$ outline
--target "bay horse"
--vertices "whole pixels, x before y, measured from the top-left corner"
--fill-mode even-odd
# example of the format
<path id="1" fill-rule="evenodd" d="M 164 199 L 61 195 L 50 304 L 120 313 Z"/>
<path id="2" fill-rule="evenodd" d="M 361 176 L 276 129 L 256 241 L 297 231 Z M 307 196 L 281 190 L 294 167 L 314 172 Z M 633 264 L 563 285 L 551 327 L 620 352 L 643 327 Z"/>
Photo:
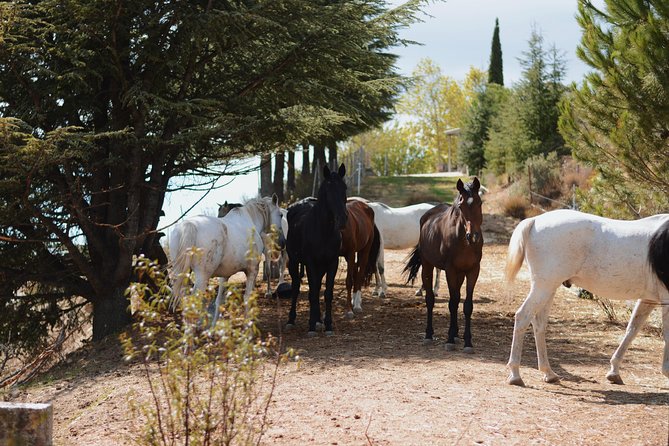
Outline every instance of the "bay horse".
<path id="1" fill-rule="evenodd" d="M 332 173 L 326 164 L 323 168 L 323 179 L 319 187 L 317 199 L 311 198 L 301 200 L 289 207 L 287 217 L 289 230 L 286 248 L 288 255 L 288 268 L 291 279 L 291 305 L 287 326 L 294 327 L 296 316 L 296 304 L 300 289 L 301 276 L 300 265 L 306 267 L 309 290 L 310 312 L 307 335 L 311 337 L 316 335 L 316 324 L 321 321 L 319 297 L 323 279 L 325 275 L 325 316 L 323 321 L 326 335 L 334 334 L 332 320 L 332 304 L 334 283 L 337 271 L 342 240 L 341 232 L 346 225 L 348 217 L 346 209 L 346 185 L 343 179 L 346 171 L 343 163 L 337 171 Z"/>
<path id="2" fill-rule="evenodd" d="M 368 285 L 372 276 L 376 270 L 376 263 L 380 250 L 380 233 L 375 224 L 374 210 L 361 200 L 351 199 L 346 202 L 347 222 L 342 232 L 342 241 L 340 255 L 346 259 L 347 265 L 346 285 L 347 293 L 347 300 L 350 306 L 347 316 L 352 318 L 354 313 L 362 312 L 361 301 L 361 288 Z"/>
<path id="3" fill-rule="evenodd" d="M 471 334 L 471 317 L 473 310 L 473 292 L 479 274 L 482 255 L 483 239 L 481 230 L 482 220 L 482 202 L 479 195 L 480 183 L 476 176 L 473 181 L 466 185 L 459 179 L 456 186 L 458 193 L 452 206 L 441 204 L 428 211 L 421 217 L 419 241 L 409 257 L 403 272 L 409 273 L 407 282 L 412 281 L 417 277 L 418 271 L 422 266 L 422 283 L 426 292 L 425 297 L 427 309 L 427 322 L 425 342 L 430 343 L 433 338 L 432 316 L 435 298 L 432 284 L 434 267 L 445 270 L 449 291 L 449 302 L 450 322 L 446 350 L 454 350 L 456 337 L 458 337 L 458 311 L 460 300 L 460 289 L 466 277 L 466 296 L 464 304 L 465 327 L 464 336 L 464 352 L 473 353 Z"/>
<path id="4" fill-rule="evenodd" d="M 277 196 L 252 199 L 242 206 L 234 208 L 223 218 L 202 215 L 187 218 L 175 227 L 169 236 L 170 272 L 173 295 L 170 305 L 173 310 L 177 307 L 183 295 L 183 286 L 188 280 L 190 269 L 194 274 L 194 290 L 205 290 L 211 277 L 219 277 L 219 287 L 215 305 L 213 322 L 217 320 L 220 306 L 223 302 L 224 284 L 232 274 L 242 271 L 246 273 L 246 287 L 243 300 L 247 302 L 254 288 L 258 272 L 259 256 L 263 251 L 264 247 L 262 234 L 271 232 L 273 225 L 278 233 L 279 245 L 285 244 L 285 240 L 281 227 L 281 215 Z"/>
<path id="5" fill-rule="evenodd" d="M 605 378 L 615 384 L 624 384 L 618 371 L 625 352 L 654 307 L 660 305 L 662 309 L 663 335 L 665 343 L 662 371 L 669 378 L 669 214 L 661 214 L 633 221 L 614 220 L 571 210 L 556 210 L 520 222 L 513 232 L 509 245 L 505 270 L 507 282 L 512 282 L 525 260 L 530 272 L 531 284 L 529 293 L 515 315 L 513 338 L 508 366 L 510 373 L 507 382 L 513 385 L 525 385 L 519 372 L 524 335 L 530 323 L 533 327 L 539 368 L 546 383 L 558 382 L 559 378 L 550 367 L 546 348 L 545 333 L 551 305 L 557 288 L 562 284 L 566 286 L 577 285 L 595 294 L 614 299 L 638 298 L 627 328 L 624 338 L 610 360 L 611 367 Z"/>
<path id="6" fill-rule="evenodd" d="M 371 202 L 363 199 L 373 209 L 375 216 L 375 223 L 380 232 L 382 240 L 382 248 L 377 260 L 377 270 L 375 274 L 376 287 L 374 295 L 385 297 L 387 286 L 384 273 L 385 269 L 383 249 L 401 250 L 413 247 L 418 243 L 420 232 L 420 219 L 427 211 L 435 207 L 435 204 L 421 203 L 395 208 L 380 202 Z M 433 289 L 435 296 L 438 295 L 440 270 L 436 271 Z M 416 292 L 416 296 L 422 296 L 422 290 L 420 287 Z"/>

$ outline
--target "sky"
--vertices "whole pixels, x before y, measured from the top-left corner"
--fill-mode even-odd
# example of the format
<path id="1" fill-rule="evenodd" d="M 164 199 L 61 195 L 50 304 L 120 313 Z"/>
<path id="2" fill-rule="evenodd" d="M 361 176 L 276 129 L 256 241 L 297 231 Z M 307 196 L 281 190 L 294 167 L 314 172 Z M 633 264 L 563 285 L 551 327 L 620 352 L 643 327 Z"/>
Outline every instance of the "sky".
<path id="1" fill-rule="evenodd" d="M 499 21 L 505 85 L 511 86 L 520 80 L 522 71 L 518 60 L 528 48 L 528 41 L 533 28 L 543 34 L 545 50 L 554 45 L 563 54 L 567 69 L 565 83 L 580 82 L 589 68 L 577 58 L 575 52 L 581 37 L 581 32 L 575 18 L 577 7 L 577 0 L 449 0 L 445 2 L 432 2 L 425 9 L 426 15 L 421 16 L 424 21 L 401 31 L 402 37 L 424 44 L 395 48 L 394 53 L 400 56 L 396 66 L 401 74 L 410 75 L 422 58 L 429 58 L 441 68 L 443 74 L 461 81 L 472 66 L 482 70 L 488 70 L 491 42 L 496 17 Z M 201 214 L 216 215 L 219 202 L 241 202 L 256 195 L 258 188 L 258 174 L 255 172 L 235 179 L 224 187 L 211 191 L 185 215 L 189 216 Z M 202 196 L 202 192 L 183 191 L 168 195 L 164 206 L 165 216 L 160 220 L 159 228 L 169 225 L 177 220 Z M 605 0 L 594 0 L 595 6 L 601 7 Z M 392 0 L 390 4 L 400 4 L 400 0 Z M 249 164 L 257 164 L 257 160 L 250 160 Z M 227 179 L 219 184 L 225 184 L 231 180 Z"/>

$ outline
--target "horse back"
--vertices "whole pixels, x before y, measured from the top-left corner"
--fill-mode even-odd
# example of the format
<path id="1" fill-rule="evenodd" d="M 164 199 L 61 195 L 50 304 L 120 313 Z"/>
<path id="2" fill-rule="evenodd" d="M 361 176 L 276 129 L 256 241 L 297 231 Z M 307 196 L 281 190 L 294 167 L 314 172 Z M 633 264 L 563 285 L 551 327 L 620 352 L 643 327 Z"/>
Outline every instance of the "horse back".
<path id="1" fill-rule="evenodd" d="M 587 289 L 593 293 L 615 299 L 641 299 L 658 300 L 657 282 L 651 274 L 648 266 L 649 244 L 661 221 L 654 217 L 631 221 L 609 219 L 569 210 L 560 210 L 546 213 L 535 218 L 533 226 L 528 235 L 528 242 L 526 246 L 526 256 L 532 277 L 552 282 L 556 286 L 565 281 Z"/>
<path id="2" fill-rule="evenodd" d="M 355 200 L 347 201 L 346 207 L 348 216 L 347 224 L 342 231 L 342 254 L 349 252 L 357 252 L 371 243 L 374 237 L 374 211 L 364 202 Z"/>

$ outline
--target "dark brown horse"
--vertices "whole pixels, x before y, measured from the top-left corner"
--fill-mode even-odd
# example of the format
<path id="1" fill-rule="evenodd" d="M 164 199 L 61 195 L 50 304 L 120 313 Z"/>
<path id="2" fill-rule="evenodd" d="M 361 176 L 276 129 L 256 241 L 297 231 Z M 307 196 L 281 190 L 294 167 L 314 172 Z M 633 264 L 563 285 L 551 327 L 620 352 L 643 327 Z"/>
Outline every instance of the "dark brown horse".
<path id="1" fill-rule="evenodd" d="M 420 220 L 421 225 L 419 242 L 408 259 L 404 271 L 409 273 L 407 282 L 413 282 L 422 266 L 422 283 L 426 291 L 427 323 L 425 341 L 431 343 L 433 336 L 432 318 L 434 305 L 433 272 L 434 267 L 445 270 L 450 296 L 449 301 L 450 323 L 446 347 L 448 351 L 455 348 L 455 339 L 458 335 L 457 313 L 460 301 L 460 289 L 466 277 L 467 281 L 464 308 L 465 321 L 464 342 L 464 353 L 474 353 L 471 338 L 471 317 L 473 309 L 473 292 L 479 274 L 482 255 L 483 239 L 481 231 L 482 219 L 481 200 L 478 193 L 480 186 L 479 180 L 475 177 L 472 182 L 465 185 L 458 179 L 457 186 L 458 193 L 452 206 L 441 204 L 426 212 Z"/>
<path id="2" fill-rule="evenodd" d="M 352 317 L 354 312 L 362 312 L 361 303 L 361 287 L 369 285 L 371 277 L 376 270 L 376 260 L 379 254 L 380 242 L 380 233 L 374 222 L 374 212 L 371 207 L 359 200 L 352 199 L 347 201 L 346 208 L 348 217 L 347 222 L 342 232 L 342 242 L 340 254 L 347 262 L 347 275 L 346 279 L 347 297 L 350 307 L 347 316 Z"/>

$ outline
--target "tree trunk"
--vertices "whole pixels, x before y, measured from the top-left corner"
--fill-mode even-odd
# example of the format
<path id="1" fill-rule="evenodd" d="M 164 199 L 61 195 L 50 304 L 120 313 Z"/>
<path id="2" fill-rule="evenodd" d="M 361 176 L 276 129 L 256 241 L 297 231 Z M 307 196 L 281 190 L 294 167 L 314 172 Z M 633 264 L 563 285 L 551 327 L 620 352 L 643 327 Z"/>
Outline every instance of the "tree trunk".
<path id="1" fill-rule="evenodd" d="M 288 167 L 287 174 L 287 178 L 286 187 L 289 198 L 295 195 L 295 190 L 296 186 L 295 179 L 295 150 L 288 150 L 288 158 L 287 167 Z"/>
<path id="2" fill-rule="evenodd" d="M 302 163 L 301 178 L 304 183 L 309 183 L 311 176 L 310 158 L 309 149 L 309 142 L 302 142 Z"/>
<path id="3" fill-rule="evenodd" d="M 286 154 L 282 151 L 275 153 L 274 179 L 273 182 L 273 186 L 274 192 L 277 196 L 281 204 L 284 200 L 284 177 L 285 155 Z"/>
<path id="4" fill-rule="evenodd" d="M 271 163 L 271 153 L 266 153 L 261 155 L 260 166 L 260 196 L 264 197 L 271 195 L 272 188 Z"/>
<path id="5" fill-rule="evenodd" d="M 109 291 L 103 295 L 98 295 L 93 302 L 93 341 L 99 340 L 111 334 L 117 333 L 127 326 L 132 321 L 129 309 L 129 301 L 125 294 L 127 286 L 119 286 L 115 287 L 110 287 Z"/>
<path id="6" fill-rule="evenodd" d="M 326 164 L 325 149 L 325 145 L 321 143 L 317 144 L 314 144 L 314 169 L 318 168 L 321 171 Z M 316 175 L 316 172 L 313 173 Z"/>
<path id="7" fill-rule="evenodd" d="M 331 170 L 335 170 L 339 167 L 338 166 L 337 145 L 335 140 L 331 140 L 328 144 L 328 156 L 329 166 Z"/>

